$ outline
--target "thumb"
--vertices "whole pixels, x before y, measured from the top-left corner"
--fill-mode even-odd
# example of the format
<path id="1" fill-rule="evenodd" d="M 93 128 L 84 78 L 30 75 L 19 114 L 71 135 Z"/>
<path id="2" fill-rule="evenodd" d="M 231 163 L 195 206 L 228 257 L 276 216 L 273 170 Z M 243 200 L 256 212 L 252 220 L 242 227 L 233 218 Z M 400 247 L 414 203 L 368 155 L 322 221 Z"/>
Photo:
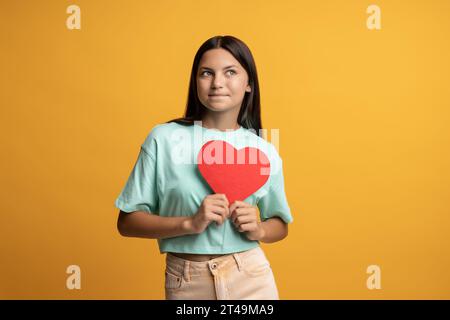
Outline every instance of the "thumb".
<path id="1" fill-rule="evenodd" d="M 229 208 L 229 216 L 231 216 L 233 212 L 237 207 L 237 203 L 235 201 Z"/>

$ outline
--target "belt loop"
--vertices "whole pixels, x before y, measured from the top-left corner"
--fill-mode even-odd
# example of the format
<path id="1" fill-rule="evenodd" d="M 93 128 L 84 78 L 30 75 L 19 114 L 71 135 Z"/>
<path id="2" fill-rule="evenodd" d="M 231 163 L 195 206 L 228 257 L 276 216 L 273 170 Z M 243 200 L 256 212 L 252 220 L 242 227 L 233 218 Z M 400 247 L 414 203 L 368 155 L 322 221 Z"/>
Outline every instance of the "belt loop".
<path id="1" fill-rule="evenodd" d="M 235 258 L 238 268 L 239 271 L 242 271 L 242 262 L 239 256 L 239 253 L 234 253 L 233 256 Z"/>
<path id="2" fill-rule="evenodd" d="M 190 265 L 190 261 L 186 260 L 185 259 L 184 268 L 184 278 L 188 283 L 190 280 L 190 271 L 189 269 Z"/>

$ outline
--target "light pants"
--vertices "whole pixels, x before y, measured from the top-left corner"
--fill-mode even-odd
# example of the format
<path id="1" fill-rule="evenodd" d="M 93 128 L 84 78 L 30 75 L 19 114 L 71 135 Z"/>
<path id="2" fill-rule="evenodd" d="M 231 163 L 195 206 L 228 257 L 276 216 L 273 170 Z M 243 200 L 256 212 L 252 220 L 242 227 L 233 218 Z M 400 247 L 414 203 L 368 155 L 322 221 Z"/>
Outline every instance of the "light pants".
<path id="1" fill-rule="evenodd" d="M 165 282 L 165 296 L 167 300 L 188 300 L 192 299 L 207 300 L 236 300 L 243 299 L 266 300 L 278 300 L 279 296 L 273 273 L 269 262 L 260 246 L 246 251 L 221 256 L 204 262 L 199 262 L 182 259 L 167 252 L 166 259 Z"/>

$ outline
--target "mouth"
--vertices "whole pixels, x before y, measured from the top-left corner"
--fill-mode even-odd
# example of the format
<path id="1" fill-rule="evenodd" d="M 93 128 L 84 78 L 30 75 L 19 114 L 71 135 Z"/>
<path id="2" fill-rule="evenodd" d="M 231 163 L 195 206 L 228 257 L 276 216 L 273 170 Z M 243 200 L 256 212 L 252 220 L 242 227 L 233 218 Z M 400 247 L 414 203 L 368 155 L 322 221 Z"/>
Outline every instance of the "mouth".
<path id="1" fill-rule="evenodd" d="M 220 95 L 210 95 L 209 98 L 211 100 L 221 100 L 227 97 L 228 96 Z"/>
<path id="2" fill-rule="evenodd" d="M 214 97 L 224 97 L 228 95 L 220 95 L 216 94 L 212 94 L 207 96 Z"/>

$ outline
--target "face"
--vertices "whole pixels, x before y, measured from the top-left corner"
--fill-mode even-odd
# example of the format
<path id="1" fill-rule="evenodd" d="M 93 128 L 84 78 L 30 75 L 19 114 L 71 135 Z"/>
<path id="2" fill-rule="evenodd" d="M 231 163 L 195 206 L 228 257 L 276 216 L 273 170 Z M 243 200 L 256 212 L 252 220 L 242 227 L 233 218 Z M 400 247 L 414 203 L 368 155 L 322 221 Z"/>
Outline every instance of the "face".
<path id="1" fill-rule="evenodd" d="M 207 50 L 203 55 L 200 61 L 197 73 L 197 92 L 199 99 L 204 106 L 211 111 L 220 112 L 234 110 L 239 111 L 241 105 L 246 92 L 250 92 L 251 88 L 248 84 L 248 74 L 236 59 L 227 50 L 220 48 Z"/>

